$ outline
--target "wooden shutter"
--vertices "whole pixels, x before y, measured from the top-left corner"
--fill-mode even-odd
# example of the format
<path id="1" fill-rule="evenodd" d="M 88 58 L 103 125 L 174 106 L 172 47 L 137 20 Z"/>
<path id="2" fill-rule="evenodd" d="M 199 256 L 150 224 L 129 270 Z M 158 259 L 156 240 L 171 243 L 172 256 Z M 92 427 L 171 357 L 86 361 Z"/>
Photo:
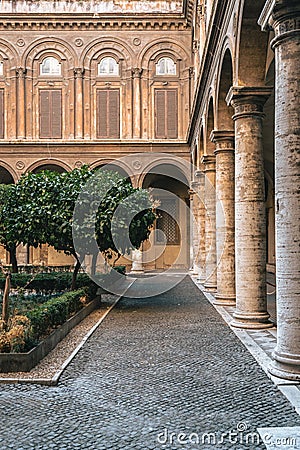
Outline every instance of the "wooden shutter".
<path id="1" fill-rule="evenodd" d="M 40 90 L 40 138 L 62 138 L 62 101 L 61 90 Z"/>
<path id="2" fill-rule="evenodd" d="M 0 89 L 0 139 L 3 139 L 4 137 L 4 89 Z"/>
<path id="3" fill-rule="evenodd" d="M 54 138 L 61 138 L 62 136 L 62 99 L 61 90 L 52 90 L 51 93 L 51 137 Z"/>
<path id="4" fill-rule="evenodd" d="M 114 89 L 102 90 L 102 89 L 97 91 L 97 128 L 96 132 L 98 138 L 120 138 L 120 96 L 119 89 Z"/>
<path id="5" fill-rule="evenodd" d="M 177 89 L 155 89 L 155 138 L 165 138 L 173 139 L 178 137 L 178 110 L 177 93 Z"/>

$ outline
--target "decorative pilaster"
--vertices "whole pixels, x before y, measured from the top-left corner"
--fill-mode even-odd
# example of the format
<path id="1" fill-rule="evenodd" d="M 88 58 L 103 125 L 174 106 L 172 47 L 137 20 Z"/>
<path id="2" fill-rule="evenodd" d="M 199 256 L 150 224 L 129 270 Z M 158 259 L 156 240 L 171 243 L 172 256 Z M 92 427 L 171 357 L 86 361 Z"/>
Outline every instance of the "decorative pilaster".
<path id="1" fill-rule="evenodd" d="M 141 77 L 143 70 L 144 69 L 136 68 L 132 68 L 133 88 L 133 106 L 132 110 L 133 112 L 133 138 L 140 138 L 141 136 Z"/>
<path id="2" fill-rule="evenodd" d="M 300 69 L 299 65 L 300 55 L 300 2 L 292 0 L 286 1 L 282 0 L 277 2 L 271 13 L 270 23 L 275 32 L 275 37 L 271 44 L 275 52 L 275 201 L 276 215 L 275 219 L 276 241 L 276 290 L 277 312 L 277 345 L 273 354 L 274 361 L 269 369 L 271 374 L 286 379 L 300 381 L 300 235 L 300 193 L 299 189 L 300 169 L 300 160 L 299 156 L 300 140 L 299 89 Z"/>
<path id="3" fill-rule="evenodd" d="M 204 286 L 208 291 L 216 291 L 217 285 L 217 273 L 216 266 L 217 262 L 216 255 L 216 204 L 215 181 L 215 155 L 206 155 L 202 157 L 202 162 L 206 168 L 204 169 L 205 175 L 205 250 L 206 255 L 205 270 L 205 274 L 206 276 Z"/>
<path id="4" fill-rule="evenodd" d="M 18 139 L 24 139 L 26 131 L 25 130 L 25 86 L 26 68 L 18 67 L 16 70 L 16 88 L 17 96 L 16 94 L 17 104 L 17 130 L 16 134 Z"/>
<path id="5" fill-rule="evenodd" d="M 215 143 L 216 169 L 216 196 L 217 200 L 216 219 L 216 237 L 217 259 L 217 291 L 215 304 L 222 305 L 235 305 L 235 235 L 234 212 L 234 131 L 213 131 L 211 135 L 211 140 Z"/>
<path id="6" fill-rule="evenodd" d="M 206 257 L 205 246 L 205 206 L 204 202 L 205 190 L 205 175 L 203 171 L 197 170 L 195 173 L 195 178 L 197 185 L 197 209 L 198 231 L 198 252 L 197 259 L 198 275 L 197 280 L 202 283 L 206 282 L 205 281 L 205 261 Z"/>
<path id="7" fill-rule="evenodd" d="M 83 81 L 84 69 L 82 68 L 74 68 L 75 91 L 75 138 L 78 139 L 82 139 L 83 137 Z"/>
<path id="8" fill-rule="evenodd" d="M 256 87 L 231 87 L 226 100 L 236 109 L 233 118 L 235 122 L 235 241 L 236 285 L 236 310 L 232 324 L 234 327 L 259 329 L 271 327 L 267 310 L 266 285 L 266 227 L 264 187 L 263 142 L 262 133 L 263 107 L 271 92 L 272 88 Z"/>

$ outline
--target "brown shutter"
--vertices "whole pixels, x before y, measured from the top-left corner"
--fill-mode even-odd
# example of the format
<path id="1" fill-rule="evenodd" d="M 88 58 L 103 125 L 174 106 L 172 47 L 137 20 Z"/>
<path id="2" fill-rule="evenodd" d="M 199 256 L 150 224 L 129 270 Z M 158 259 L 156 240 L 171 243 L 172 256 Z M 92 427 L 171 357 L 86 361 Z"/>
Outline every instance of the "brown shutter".
<path id="1" fill-rule="evenodd" d="M 165 125 L 166 119 L 166 113 L 165 90 L 159 89 L 160 90 L 155 90 L 155 137 L 158 138 L 166 138 L 166 129 Z"/>
<path id="2" fill-rule="evenodd" d="M 120 136 L 120 99 L 119 90 L 109 90 L 108 93 L 109 100 L 108 105 L 108 119 L 109 137 L 112 138 L 119 138 Z"/>
<path id="3" fill-rule="evenodd" d="M 118 89 L 109 89 L 107 90 L 98 90 L 97 93 L 97 130 L 96 130 L 98 138 L 120 138 L 120 94 Z"/>
<path id="4" fill-rule="evenodd" d="M 108 98 L 108 90 L 98 90 L 97 93 L 97 128 L 96 132 L 97 134 L 97 138 L 107 138 L 108 136 L 108 116 L 107 112 Z"/>
<path id="5" fill-rule="evenodd" d="M 62 99 L 61 90 L 40 90 L 40 138 L 62 138 Z"/>
<path id="6" fill-rule="evenodd" d="M 62 136 L 62 99 L 61 90 L 53 90 L 51 93 L 51 137 L 54 138 L 61 138 Z"/>
<path id="7" fill-rule="evenodd" d="M 177 89 L 156 89 L 155 92 L 155 138 L 165 138 L 173 139 L 178 137 L 178 116 Z"/>
<path id="8" fill-rule="evenodd" d="M 173 139 L 178 137 L 178 118 L 177 95 L 177 90 L 171 90 L 171 89 L 166 91 L 167 95 L 166 104 L 167 113 L 166 122 L 166 129 L 167 137 Z"/>
<path id="9" fill-rule="evenodd" d="M 3 139 L 4 137 L 4 89 L 0 89 L 0 138 Z"/>
<path id="10" fill-rule="evenodd" d="M 49 138 L 50 136 L 50 130 L 51 126 L 50 121 L 50 91 L 46 90 L 42 90 L 41 92 L 40 90 L 40 109 L 39 113 L 40 117 L 40 123 L 39 134 L 41 138 Z"/>

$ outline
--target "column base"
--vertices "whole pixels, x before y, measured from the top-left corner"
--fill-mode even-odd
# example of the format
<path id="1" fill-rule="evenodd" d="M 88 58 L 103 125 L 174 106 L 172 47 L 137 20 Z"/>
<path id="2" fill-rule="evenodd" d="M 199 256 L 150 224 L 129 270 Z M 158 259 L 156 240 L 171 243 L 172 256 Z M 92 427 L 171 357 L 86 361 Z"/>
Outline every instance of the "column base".
<path id="1" fill-rule="evenodd" d="M 233 314 L 234 320 L 229 324 L 232 326 L 237 328 L 250 329 L 262 329 L 271 328 L 275 325 L 268 320 L 270 316 L 267 312 L 255 313 L 245 313 L 237 312 Z"/>
<path id="2" fill-rule="evenodd" d="M 268 370 L 271 375 L 288 380 L 296 381 L 300 382 L 300 355 L 286 354 L 281 353 L 276 351 L 276 348 L 272 354 L 274 361 L 269 365 Z"/>
<path id="3" fill-rule="evenodd" d="M 217 290 L 217 286 L 213 284 L 205 283 L 204 282 L 204 287 L 206 291 L 211 292 L 216 292 Z"/>
<path id="4" fill-rule="evenodd" d="M 214 305 L 221 306 L 236 306 L 236 302 L 235 299 L 236 299 L 235 295 L 228 295 L 218 294 L 218 292 L 215 296 L 215 300 L 213 302 Z"/>

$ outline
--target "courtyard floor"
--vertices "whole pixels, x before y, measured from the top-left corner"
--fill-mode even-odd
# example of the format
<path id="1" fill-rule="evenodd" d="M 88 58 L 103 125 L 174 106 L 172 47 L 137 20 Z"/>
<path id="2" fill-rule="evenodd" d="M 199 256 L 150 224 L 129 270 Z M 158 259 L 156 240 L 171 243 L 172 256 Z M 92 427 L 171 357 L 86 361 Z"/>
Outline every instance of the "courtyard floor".
<path id="1" fill-rule="evenodd" d="M 166 293 L 154 297 L 140 298 L 122 298 L 101 325 L 89 339 L 63 374 L 58 385 L 54 387 L 23 384 L 0 385 L 0 401 L 1 417 L 0 450 L 93 449 L 97 450 L 198 449 L 212 450 L 217 449 L 267 449 L 257 432 L 257 428 L 274 427 L 300 427 L 300 418 L 289 402 L 267 376 L 253 357 L 190 278 L 186 277 L 181 283 Z M 285 446 L 273 446 L 269 448 L 300 448 L 300 442 L 290 447 L 285 440 Z M 151 291 L 151 279 L 146 277 L 143 281 Z"/>

